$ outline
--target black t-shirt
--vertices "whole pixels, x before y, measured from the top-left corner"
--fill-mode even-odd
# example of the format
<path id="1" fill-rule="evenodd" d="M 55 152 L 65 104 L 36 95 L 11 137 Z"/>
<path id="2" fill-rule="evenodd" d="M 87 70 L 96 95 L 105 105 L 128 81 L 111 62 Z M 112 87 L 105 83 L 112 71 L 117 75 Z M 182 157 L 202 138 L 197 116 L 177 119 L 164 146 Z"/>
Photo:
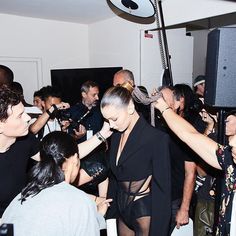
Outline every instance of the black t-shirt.
<path id="1" fill-rule="evenodd" d="M 39 143 L 35 136 L 31 134 L 17 139 L 15 143 L 10 147 L 10 149 L 3 153 L 0 153 L 0 218 L 4 211 L 9 204 L 13 199 L 22 189 L 25 185 L 27 176 L 27 168 L 29 164 L 29 158 L 36 154 L 39 150 Z"/>
<path id="2" fill-rule="evenodd" d="M 158 120 L 156 120 L 156 128 L 157 128 L 165 132 L 169 135 L 170 139 L 170 143 L 169 147 L 171 164 L 171 185 L 172 197 L 172 201 L 179 199 L 183 197 L 183 189 L 185 177 L 185 161 L 192 162 L 195 160 L 192 156 L 192 150 L 183 142 L 169 129 L 165 123 L 162 118 Z"/>
<path id="3" fill-rule="evenodd" d="M 173 132 L 169 131 L 170 141 L 170 149 L 171 165 L 171 169 L 172 189 L 172 201 L 183 197 L 183 189 L 185 177 L 185 162 L 194 162 L 194 160 L 192 156 L 192 152 L 189 147 L 176 136 Z"/>

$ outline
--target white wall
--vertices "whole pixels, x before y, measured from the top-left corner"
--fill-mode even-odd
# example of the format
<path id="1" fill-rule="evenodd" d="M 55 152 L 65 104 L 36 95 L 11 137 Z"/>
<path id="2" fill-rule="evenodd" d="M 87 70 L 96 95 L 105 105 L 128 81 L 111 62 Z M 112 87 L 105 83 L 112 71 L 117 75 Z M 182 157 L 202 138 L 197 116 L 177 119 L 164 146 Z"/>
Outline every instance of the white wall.
<path id="1" fill-rule="evenodd" d="M 195 20 L 202 19 L 213 16 L 222 15 L 224 14 L 236 12 L 236 5 L 235 1 L 225 0 L 164 0 L 163 2 L 162 0 L 163 11 L 165 18 L 165 25 L 167 26 Z"/>
<path id="2" fill-rule="evenodd" d="M 114 18 L 96 23 L 89 26 L 90 63 L 91 67 L 110 66 L 121 66 L 134 72 L 136 84 L 141 84 L 147 87 L 150 92 L 153 87 L 158 87 L 160 84 L 160 77 L 162 72 L 162 68 L 157 37 L 154 31 L 152 39 L 144 37 L 144 30 L 154 28 L 155 24 L 149 25 L 143 25 L 130 22 L 118 17 L 114 17 Z M 180 29 L 178 30 L 171 30 L 167 32 L 169 51 L 172 57 L 171 61 L 174 83 L 187 83 L 191 84 L 192 78 L 193 43 L 192 37 L 185 36 L 185 29 Z"/>
<path id="3" fill-rule="evenodd" d="M 193 78 L 195 78 L 199 75 L 205 75 L 206 65 L 207 44 L 207 41 L 208 33 L 211 31 L 207 30 L 202 30 L 198 31 L 195 31 L 191 32 L 192 37 L 193 35 L 194 41 L 194 51 L 193 56 L 194 54 L 193 61 Z"/>
<path id="4" fill-rule="evenodd" d="M 89 37 L 90 59 L 90 63 L 91 67 L 104 67 L 121 66 L 129 69 L 133 71 L 136 78 L 138 78 L 139 74 L 139 62 L 140 40 L 140 31 L 141 27 L 137 24 L 130 22 L 118 17 L 115 17 L 110 19 L 98 22 L 89 26 Z"/>
<path id="5" fill-rule="evenodd" d="M 149 25 L 143 25 L 130 22 L 114 15 L 114 18 L 96 23 L 88 26 L 87 25 L 46 20 L 16 16 L 12 15 L 0 14 L 1 39 L 0 50 L 0 63 L 8 65 L 15 70 L 15 80 L 21 82 L 25 90 L 25 94 L 28 102 L 31 102 L 33 92 L 40 87 L 51 83 L 50 78 L 50 70 L 60 68 L 74 68 L 95 67 L 120 66 L 128 68 L 134 72 L 137 84 L 143 84 L 149 87 L 156 87 L 156 83 L 159 79 L 159 74 L 162 66 L 158 64 L 153 71 L 149 69 L 150 65 L 158 59 L 155 50 L 159 47 L 153 46 L 156 41 L 143 39 L 143 30 L 157 27 L 155 24 Z M 207 0 L 201 1 L 191 0 L 185 1 L 185 7 L 179 7 L 184 0 L 175 1 L 171 0 L 166 0 L 162 2 L 166 25 L 176 24 L 178 23 L 236 11 L 236 6 L 235 2 L 219 0 Z M 191 83 L 192 71 L 192 41 L 191 37 L 185 37 L 184 30 L 168 32 L 168 37 L 170 53 L 172 57 L 171 62 L 174 75 L 174 82 L 187 82 Z"/>
<path id="6" fill-rule="evenodd" d="M 28 102 L 32 102 L 33 89 L 46 85 L 51 84 L 50 71 L 51 69 L 62 68 L 78 68 L 89 67 L 88 26 L 86 25 L 70 23 L 31 18 L 0 14 L 1 41 L 0 48 L 0 63 L 10 65 L 15 74 L 15 80 L 21 82 L 25 90 L 25 95 Z M 19 69 L 19 65 L 24 68 L 24 73 L 30 65 L 29 74 L 25 73 L 23 75 Z M 32 74 L 34 70 L 39 74 L 32 79 Z M 41 81 L 35 81 L 35 79 L 39 79 Z M 32 86 L 28 86 L 31 82 Z M 38 72 L 37 70 L 42 70 Z"/>

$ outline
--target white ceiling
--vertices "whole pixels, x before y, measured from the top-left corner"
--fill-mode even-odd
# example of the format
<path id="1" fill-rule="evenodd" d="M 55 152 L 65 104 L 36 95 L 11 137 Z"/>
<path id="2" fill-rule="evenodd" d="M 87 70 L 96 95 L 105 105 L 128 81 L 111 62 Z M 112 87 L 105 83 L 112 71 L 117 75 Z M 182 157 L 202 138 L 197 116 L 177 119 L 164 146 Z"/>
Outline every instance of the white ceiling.
<path id="1" fill-rule="evenodd" d="M 90 24 L 99 21 L 114 17 L 117 14 L 132 21 L 140 23 L 152 23 L 155 18 L 147 19 L 134 19 L 118 10 L 111 4 L 108 4 L 109 0 L 0 0 L 0 14 L 10 14 L 28 17 L 47 19 L 85 24 Z M 199 14 L 203 12 L 204 17 L 193 17 L 194 20 L 206 18 L 212 7 L 217 5 L 218 6 L 215 10 L 231 4 L 234 9 L 234 14 L 230 14 L 230 21 L 224 16 L 219 19 L 222 25 L 236 24 L 236 5 L 235 0 L 161 0 L 166 3 L 165 5 L 165 12 L 169 17 L 170 24 L 168 21 L 166 25 L 174 25 L 178 23 L 193 21 L 191 17 L 196 13 L 195 9 L 198 7 Z M 174 15 L 174 22 L 170 22 L 173 15 L 171 11 L 173 9 L 186 9 L 185 16 L 183 20 L 179 15 L 180 21 L 175 23 L 176 19 Z M 203 23 L 205 29 L 205 25 L 209 25 L 209 17 L 207 23 Z M 219 13 L 215 15 L 221 15 L 224 11 Z M 175 15 L 180 14 L 176 11 Z"/>
<path id="2" fill-rule="evenodd" d="M 0 0 L 0 13 L 18 15 L 22 16 L 39 18 L 56 20 L 63 21 L 72 22 L 84 24 L 89 24 L 93 23 L 97 21 L 104 20 L 115 16 L 114 13 L 107 4 L 107 0 Z"/>

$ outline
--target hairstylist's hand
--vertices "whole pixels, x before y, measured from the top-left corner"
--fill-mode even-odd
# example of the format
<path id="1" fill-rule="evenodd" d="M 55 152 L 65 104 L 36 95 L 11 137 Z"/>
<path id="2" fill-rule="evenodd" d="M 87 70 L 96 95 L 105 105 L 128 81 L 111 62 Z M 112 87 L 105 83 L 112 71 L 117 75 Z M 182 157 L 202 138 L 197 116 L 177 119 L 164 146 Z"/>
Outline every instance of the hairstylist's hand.
<path id="1" fill-rule="evenodd" d="M 110 129 L 110 126 L 108 122 L 106 121 L 104 121 L 102 129 L 100 130 L 100 134 L 106 139 L 111 136 L 112 132 L 113 133 Z"/>
<path id="2" fill-rule="evenodd" d="M 114 201 L 111 199 L 107 199 L 101 202 L 97 205 L 97 211 L 104 216 L 105 215 L 107 210 L 110 205 L 110 202 Z"/>
<path id="3" fill-rule="evenodd" d="M 155 108 L 157 109 L 162 113 L 165 109 L 169 107 L 168 105 L 162 96 L 163 95 L 158 94 L 154 95 L 158 97 L 156 102 L 153 103 Z"/>
<path id="4" fill-rule="evenodd" d="M 62 102 L 56 105 L 58 109 L 62 110 L 60 109 L 66 109 L 70 108 L 70 104 L 65 102 Z"/>

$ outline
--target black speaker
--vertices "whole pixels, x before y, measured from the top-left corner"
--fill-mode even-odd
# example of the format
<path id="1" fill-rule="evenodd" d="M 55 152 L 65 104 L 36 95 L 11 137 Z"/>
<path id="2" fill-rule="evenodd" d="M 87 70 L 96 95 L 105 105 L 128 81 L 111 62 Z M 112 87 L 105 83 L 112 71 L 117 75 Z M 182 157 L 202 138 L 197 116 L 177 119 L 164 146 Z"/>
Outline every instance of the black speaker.
<path id="1" fill-rule="evenodd" d="M 236 27 L 226 27 L 224 28 L 218 28 L 212 31 L 208 35 L 207 53 L 206 66 L 206 70 L 205 93 L 204 97 L 205 99 L 205 103 L 211 106 L 217 107 L 234 108 L 236 107 Z"/>

